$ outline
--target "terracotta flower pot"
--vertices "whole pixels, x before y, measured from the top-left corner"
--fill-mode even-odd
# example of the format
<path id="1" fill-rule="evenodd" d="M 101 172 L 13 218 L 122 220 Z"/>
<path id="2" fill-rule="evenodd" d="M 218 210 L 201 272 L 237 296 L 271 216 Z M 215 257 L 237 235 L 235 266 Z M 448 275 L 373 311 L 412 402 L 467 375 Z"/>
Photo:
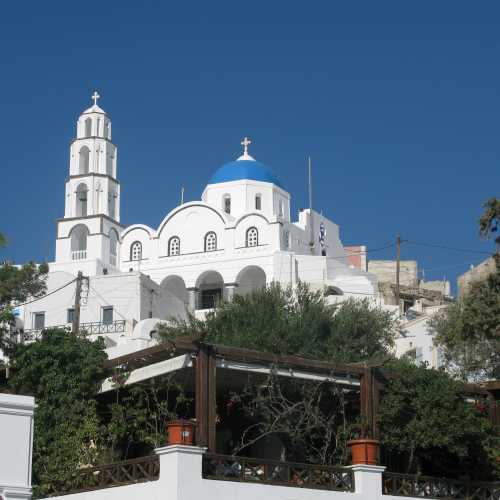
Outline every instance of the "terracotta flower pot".
<path id="1" fill-rule="evenodd" d="M 194 431 L 195 425 L 193 422 L 186 420 L 175 420 L 167 423 L 167 443 L 170 445 L 193 445 L 194 439 Z"/>
<path id="2" fill-rule="evenodd" d="M 356 439 L 354 440 L 348 441 L 347 445 L 350 447 L 352 456 L 352 465 L 361 464 L 378 465 L 379 445 L 379 441 L 372 439 Z"/>

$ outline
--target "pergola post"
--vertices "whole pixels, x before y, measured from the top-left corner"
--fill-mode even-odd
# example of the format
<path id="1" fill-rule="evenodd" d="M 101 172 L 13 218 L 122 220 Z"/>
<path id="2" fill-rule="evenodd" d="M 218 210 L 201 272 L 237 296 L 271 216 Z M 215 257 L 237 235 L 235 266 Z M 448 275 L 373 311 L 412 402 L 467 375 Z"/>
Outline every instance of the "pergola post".
<path id="1" fill-rule="evenodd" d="M 373 368 L 365 368 L 362 374 L 360 381 L 361 385 L 360 390 L 360 401 L 361 419 L 370 427 L 373 439 L 378 439 L 379 435 L 379 431 L 377 423 L 377 415 L 379 399 L 379 385 L 373 374 Z"/>
<path id="2" fill-rule="evenodd" d="M 209 452 L 215 452 L 216 443 L 216 357 L 212 347 L 208 345 L 200 344 L 195 363 L 195 412 L 197 425 L 196 428 L 196 442 L 198 446 L 207 447 Z"/>

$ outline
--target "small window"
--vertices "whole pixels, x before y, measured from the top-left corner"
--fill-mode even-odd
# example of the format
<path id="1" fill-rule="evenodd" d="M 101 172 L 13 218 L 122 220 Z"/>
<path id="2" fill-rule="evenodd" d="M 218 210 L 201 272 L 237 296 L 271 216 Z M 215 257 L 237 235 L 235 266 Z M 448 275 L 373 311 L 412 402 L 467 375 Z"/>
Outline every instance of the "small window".
<path id="1" fill-rule="evenodd" d="M 74 319 L 75 312 L 74 308 L 70 308 L 68 309 L 67 310 L 67 323 L 73 323 Z"/>
<path id="2" fill-rule="evenodd" d="M 107 307 L 102 307 L 102 323 L 105 324 L 109 324 L 113 323 L 113 306 L 105 306 Z"/>
<path id="3" fill-rule="evenodd" d="M 138 261 L 142 259 L 142 246 L 141 242 L 137 241 L 131 245 L 130 256 L 130 260 L 134 261 Z"/>
<path id="4" fill-rule="evenodd" d="M 180 255 L 180 241 L 179 237 L 175 236 L 170 238 L 168 246 L 168 254 L 169 256 L 173 256 Z"/>
<path id="5" fill-rule="evenodd" d="M 249 247 L 258 246 L 258 232 L 257 228 L 253 227 L 252 227 L 247 230 L 246 237 L 246 246 Z"/>
<path id="6" fill-rule="evenodd" d="M 217 237 L 215 233 L 216 232 L 210 232 L 206 234 L 205 239 L 205 252 L 208 252 L 217 250 Z"/>
<path id="7" fill-rule="evenodd" d="M 255 209 L 257 210 L 261 210 L 261 205 L 262 207 L 261 200 L 261 196 L 259 193 L 255 198 Z"/>
<path id="8" fill-rule="evenodd" d="M 279 217 L 284 217 L 284 204 L 283 200 L 280 200 L 279 203 Z"/>
<path id="9" fill-rule="evenodd" d="M 223 208 L 226 213 L 229 214 L 231 213 L 231 198 L 229 195 L 225 195 L 223 199 Z"/>
<path id="10" fill-rule="evenodd" d="M 44 329 L 45 325 L 45 312 L 36 312 L 38 313 L 34 313 L 34 326 L 33 324 L 34 329 L 39 330 L 40 330 Z"/>

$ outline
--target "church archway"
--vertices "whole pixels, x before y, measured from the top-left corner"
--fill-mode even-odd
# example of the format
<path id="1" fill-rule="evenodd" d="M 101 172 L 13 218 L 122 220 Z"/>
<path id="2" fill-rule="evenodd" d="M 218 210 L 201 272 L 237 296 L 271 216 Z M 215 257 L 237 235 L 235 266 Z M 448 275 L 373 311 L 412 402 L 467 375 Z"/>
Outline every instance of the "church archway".
<path id="1" fill-rule="evenodd" d="M 247 266 L 239 272 L 236 282 L 238 283 L 238 287 L 236 289 L 236 293 L 239 295 L 246 295 L 252 292 L 252 291 L 259 290 L 266 287 L 266 275 L 263 269 L 257 266 Z"/>
<path id="2" fill-rule="evenodd" d="M 184 280 L 180 276 L 172 275 L 165 278 L 161 283 L 160 288 L 161 286 L 162 301 L 165 311 L 162 315 L 166 319 L 171 316 L 180 317 L 185 317 L 186 313 L 186 309 L 189 299 Z"/>
<path id="3" fill-rule="evenodd" d="M 211 270 L 203 273 L 198 279 L 196 283 L 196 287 L 199 291 L 198 294 L 197 309 L 210 309 L 214 308 L 216 304 L 223 296 L 224 281 L 220 273 Z"/>
<path id="4" fill-rule="evenodd" d="M 76 195 L 76 217 L 82 217 L 87 216 L 87 201 L 88 189 L 86 183 L 81 183 L 77 186 Z"/>
<path id="5" fill-rule="evenodd" d="M 87 226 L 80 224 L 73 227 L 70 234 L 71 242 L 71 256 L 72 260 L 79 260 L 87 258 L 87 241 L 89 233 Z"/>

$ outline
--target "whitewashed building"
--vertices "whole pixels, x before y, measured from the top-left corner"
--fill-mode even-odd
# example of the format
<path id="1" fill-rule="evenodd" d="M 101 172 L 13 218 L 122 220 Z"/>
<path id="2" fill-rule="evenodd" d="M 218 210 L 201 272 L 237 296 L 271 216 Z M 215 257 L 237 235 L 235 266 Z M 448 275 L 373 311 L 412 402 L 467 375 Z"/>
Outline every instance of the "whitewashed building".
<path id="1" fill-rule="evenodd" d="M 242 142 L 243 155 L 217 168 L 205 187 L 200 200 L 181 204 L 169 212 L 157 228 L 136 224 L 126 227 L 120 223 L 120 186 L 117 173 L 117 148 L 112 142 L 111 119 L 97 103 L 98 93 L 93 93 L 94 104 L 80 115 L 77 122 L 76 135 L 70 146 L 69 173 L 66 183 L 64 217 L 58 220 L 55 259 L 50 265 L 47 297 L 27 305 L 19 311 L 19 318 L 26 331 L 71 323 L 75 292 L 74 278 L 80 270 L 86 278 L 82 298 L 81 321 L 91 333 L 106 334 L 110 348 L 134 338 L 139 347 L 150 341 L 151 318 L 166 319 L 174 315 L 183 316 L 189 308 L 198 315 L 211 308 L 219 297 L 230 299 L 235 294 L 245 294 L 273 281 L 294 286 L 299 280 L 309 283 L 313 289 L 323 289 L 336 301 L 348 296 L 375 297 L 377 280 L 373 275 L 349 265 L 337 224 L 309 209 L 300 211 L 297 221 L 292 221 L 290 211 L 291 195 L 273 171 L 248 153 L 250 142 L 246 137 Z"/>

